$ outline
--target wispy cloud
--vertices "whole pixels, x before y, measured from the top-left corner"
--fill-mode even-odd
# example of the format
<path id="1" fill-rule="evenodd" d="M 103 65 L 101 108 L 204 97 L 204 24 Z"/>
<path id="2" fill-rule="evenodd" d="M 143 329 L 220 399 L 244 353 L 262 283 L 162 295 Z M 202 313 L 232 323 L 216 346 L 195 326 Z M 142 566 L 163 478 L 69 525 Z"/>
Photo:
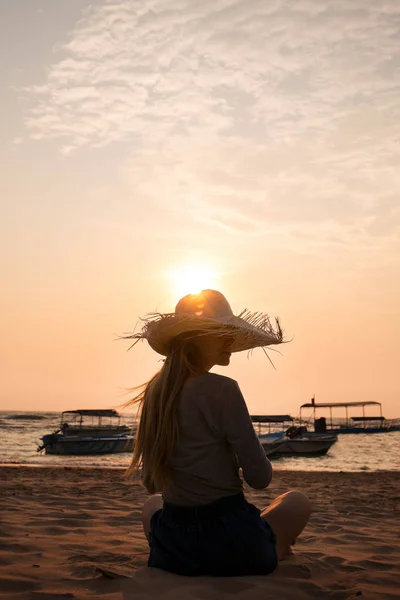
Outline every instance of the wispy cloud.
<path id="1" fill-rule="evenodd" d="M 59 57 L 49 68 L 46 82 L 29 89 L 31 108 L 25 120 L 31 136 L 37 139 L 58 138 L 64 154 L 84 148 L 102 147 L 114 142 L 129 144 L 129 159 L 124 167 L 124 176 L 143 197 L 157 198 L 161 188 L 163 195 L 189 210 L 194 218 L 233 231 L 256 234 L 269 228 L 312 228 L 322 223 L 322 240 L 328 243 L 333 230 L 342 231 L 350 244 L 356 228 L 360 236 L 394 237 L 400 233 L 399 193 L 400 133 L 399 105 L 400 85 L 400 8 L 397 0 L 389 0 L 380 5 L 370 0 L 337 1 L 285 0 L 219 0 L 196 2 L 189 0 L 144 0 L 140 2 L 112 0 L 91 6 L 58 51 Z"/>

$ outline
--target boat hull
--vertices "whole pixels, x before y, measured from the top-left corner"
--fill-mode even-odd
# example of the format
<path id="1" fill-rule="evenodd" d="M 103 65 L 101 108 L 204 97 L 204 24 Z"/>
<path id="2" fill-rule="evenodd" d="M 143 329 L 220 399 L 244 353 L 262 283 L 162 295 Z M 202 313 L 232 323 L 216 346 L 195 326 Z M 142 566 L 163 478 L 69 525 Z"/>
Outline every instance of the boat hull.
<path id="1" fill-rule="evenodd" d="M 103 438 L 77 438 L 61 436 L 56 439 L 46 441 L 45 436 L 42 441 L 46 444 L 44 449 L 46 454 L 57 455 L 99 455 L 132 452 L 134 444 L 134 436 L 113 437 Z"/>
<path id="2" fill-rule="evenodd" d="M 334 443 L 338 440 L 336 435 L 327 434 L 327 435 L 317 437 L 313 436 L 309 438 L 296 438 L 292 439 L 285 437 L 276 440 L 272 439 L 270 441 L 264 440 L 260 440 L 266 454 L 270 458 L 276 458 L 284 456 L 304 456 L 302 457 L 322 456 L 326 454 Z"/>

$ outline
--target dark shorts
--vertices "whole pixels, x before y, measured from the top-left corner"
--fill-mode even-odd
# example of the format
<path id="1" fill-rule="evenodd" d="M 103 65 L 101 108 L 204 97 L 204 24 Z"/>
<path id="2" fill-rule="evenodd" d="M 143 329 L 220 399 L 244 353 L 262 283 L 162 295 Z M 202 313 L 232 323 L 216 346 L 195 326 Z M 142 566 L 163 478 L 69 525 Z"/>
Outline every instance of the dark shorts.
<path id="1" fill-rule="evenodd" d="M 186 576 L 208 575 L 215 576 L 238 576 L 259 574 L 265 575 L 271 573 L 277 567 L 276 539 L 271 527 L 260 515 L 260 510 L 246 500 L 242 492 L 240 494 L 219 499 L 211 504 L 195 507 L 182 507 L 166 503 L 162 509 L 153 514 L 150 523 L 150 553 L 148 565 Z"/>

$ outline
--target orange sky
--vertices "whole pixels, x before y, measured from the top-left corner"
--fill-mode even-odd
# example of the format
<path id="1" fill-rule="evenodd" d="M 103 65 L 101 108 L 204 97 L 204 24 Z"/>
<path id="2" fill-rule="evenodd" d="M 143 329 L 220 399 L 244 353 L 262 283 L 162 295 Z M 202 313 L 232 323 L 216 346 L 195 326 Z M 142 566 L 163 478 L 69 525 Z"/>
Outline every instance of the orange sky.
<path id="1" fill-rule="evenodd" d="M 161 0 L 151 3 L 70 2 L 35 0 L 28 5 L 19 0 L 0 8 L 0 38 L 5 47 L 0 59 L 3 88 L 1 111 L 8 116 L 1 133 L 0 217 L 2 292 L 0 366 L 0 409 L 32 411 L 114 407 L 124 400 L 123 389 L 146 381 L 159 366 L 159 357 L 142 343 L 127 353 L 128 343 L 115 338 L 133 329 L 138 317 L 155 310 L 171 311 L 181 295 L 196 286 L 215 287 L 225 294 L 236 313 L 246 308 L 279 316 L 290 342 L 271 354 L 276 371 L 259 349 L 252 356 L 236 355 L 223 373 L 239 381 L 251 412 L 298 414 L 299 406 L 315 395 L 318 402 L 381 400 L 385 417 L 400 417 L 398 364 L 400 345 L 400 204 L 398 99 L 400 88 L 397 38 L 392 29 L 400 24 L 400 8 L 393 1 L 378 9 L 371 0 L 348 9 L 331 2 L 303 3 L 294 11 L 290 2 L 276 2 L 276 6 L 218 1 L 195 8 L 189 0 L 177 11 L 173 0 L 168 13 Z"/>

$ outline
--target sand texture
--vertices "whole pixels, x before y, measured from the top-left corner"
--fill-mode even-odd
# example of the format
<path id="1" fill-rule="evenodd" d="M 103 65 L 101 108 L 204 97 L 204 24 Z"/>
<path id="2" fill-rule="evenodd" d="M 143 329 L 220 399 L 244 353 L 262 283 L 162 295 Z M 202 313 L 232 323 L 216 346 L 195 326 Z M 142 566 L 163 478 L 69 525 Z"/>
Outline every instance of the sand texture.
<path id="1" fill-rule="evenodd" d="M 0 467 L 1 492 L 0 501 L 0 598 L 30 600 L 87 599 L 122 600 L 160 598 L 168 600 L 236 600 L 335 599 L 359 598 L 363 600 L 400 598 L 400 520 L 399 516 L 400 472 L 359 473 L 275 472 L 273 482 L 267 490 L 258 493 L 246 488 L 246 497 L 260 508 L 266 506 L 277 495 L 289 489 L 300 489 L 311 498 L 314 511 L 309 524 L 295 546 L 295 555 L 282 562 L 274 574 L 266 577 L 210 578 L 185 578 L 146 567 L 148 548 L 141 528 L 140 513 L 146 494 L 139 482 L 123 480 L 123 470 L 62 468 Z M 114 579 L 108 577 L 114 573 L 121 575 Z"/>

